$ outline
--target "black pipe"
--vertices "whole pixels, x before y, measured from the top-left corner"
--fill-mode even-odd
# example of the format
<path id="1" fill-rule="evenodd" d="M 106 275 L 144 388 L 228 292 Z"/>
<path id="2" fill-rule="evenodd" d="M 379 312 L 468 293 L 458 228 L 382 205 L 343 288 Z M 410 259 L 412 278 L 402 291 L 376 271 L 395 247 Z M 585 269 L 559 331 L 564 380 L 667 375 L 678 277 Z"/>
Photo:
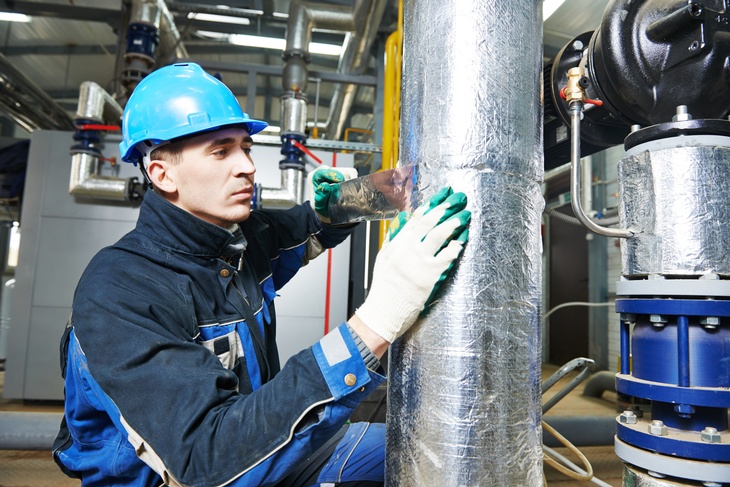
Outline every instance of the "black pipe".
<path id="1" fill-rule="evenodd" d="M 544 421 L 555 429 L 563 436 L 574 445 L 578 447 L 587 446 L 609 446 L 614 444 L 615 426 L 616 420 L 614 416 L 555 416 L 549 415 L 542 417 Z M 543 430 L 543 444 L 549 447 L 562 447 L 563 445 L 551 435 Z"/>

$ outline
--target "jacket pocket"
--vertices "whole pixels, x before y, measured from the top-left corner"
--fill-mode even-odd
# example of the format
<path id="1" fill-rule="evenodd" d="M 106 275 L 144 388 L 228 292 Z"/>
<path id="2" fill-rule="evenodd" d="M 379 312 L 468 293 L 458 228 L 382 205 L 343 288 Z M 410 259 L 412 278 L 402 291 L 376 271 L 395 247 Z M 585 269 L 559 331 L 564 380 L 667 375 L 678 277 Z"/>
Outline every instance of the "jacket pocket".
<path id="1" fill-rule="evenodd" d="M 234 325 L 215 325 L 206 327 L 205 334 L 201 326 L 201 337 L 206 338 L 198 342 L 215 355 L 226 369 L 232 370 L 236 364 L 244 355 L 243 345 Z"/>

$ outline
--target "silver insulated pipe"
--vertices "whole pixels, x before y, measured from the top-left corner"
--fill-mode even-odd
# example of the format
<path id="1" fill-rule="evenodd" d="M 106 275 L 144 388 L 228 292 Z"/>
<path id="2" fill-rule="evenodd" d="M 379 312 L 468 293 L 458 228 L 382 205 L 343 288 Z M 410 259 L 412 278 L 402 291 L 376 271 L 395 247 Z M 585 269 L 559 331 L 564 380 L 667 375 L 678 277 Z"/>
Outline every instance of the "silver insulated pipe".
<path id="1" fill-rule="evenodd" d="M 711 135 L 686 136 L 682 135 L 642 144 L 632 148 L 619 163 L 619 208 L 622 222 L 640 230 L 635 237 L 621 242 L 622 276 L 635 279 L 652 275 L 682 277 L 696 277 L 707 274 L 730 276 L 730 253 L 727 248 L 730 237 L 730 177 L 730 137 Z"/>
<path id="2" fill-rule="evenodd" d="M 400 164 L 417 164 L 419 202 L 425 200 L 446 184 L 467 194 L 472 215 L 470 238 L 453 279 L 448 280 L 440 299 L 410 332 L 391 347 L 387 415 L 386 484 L 390 486 L 542 486 L 540 305 L 541 301 L 541 183 L 543 175 L 540 75 L 542 55 L 542 28 L 541 1 L 463 0 L 455 3 L 438 0 L 406 1 L 404 21 L 404 57 Z"/>
<path id="3" fill-rule="evenodd" d="M 69 193 L 74 196 L 124 201 L 128 200 L 131 185 L 135 182 L 130 178 L 123 178 L 99 175 L 101 161 L 96 150 L 72 148 L 72 164 L 69 185 Z M 76 118 L 83 120 L 92 120 L 102 124 L 107 122 L 116 124 L 120 121 L 124 109 L 99 85 L 90 81 L 81 83 Z"/>

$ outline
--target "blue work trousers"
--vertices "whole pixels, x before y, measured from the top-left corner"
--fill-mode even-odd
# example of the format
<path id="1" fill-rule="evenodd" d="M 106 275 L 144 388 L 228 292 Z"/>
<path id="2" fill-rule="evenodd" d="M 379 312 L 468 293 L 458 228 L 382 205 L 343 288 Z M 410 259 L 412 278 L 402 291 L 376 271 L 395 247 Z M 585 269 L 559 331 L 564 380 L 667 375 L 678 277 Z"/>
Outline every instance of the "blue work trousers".
<path id="1" fill-rule="evenodd" d="M 384 485 L 385 465 L 385 424 L 360 422 L 349 425 L 302 464 L 298 469 L 277 485 L 277 487 L 376 487 Z"/>

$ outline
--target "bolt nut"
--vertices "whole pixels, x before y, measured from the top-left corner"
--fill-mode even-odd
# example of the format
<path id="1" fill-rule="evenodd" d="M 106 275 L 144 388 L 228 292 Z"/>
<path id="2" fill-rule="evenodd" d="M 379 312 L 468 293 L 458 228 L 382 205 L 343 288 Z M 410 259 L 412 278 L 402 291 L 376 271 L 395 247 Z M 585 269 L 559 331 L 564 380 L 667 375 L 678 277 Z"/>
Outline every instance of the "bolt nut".
<path id="1" fill-rule="evenodd" d="M 584 46 L 583 42 L 579 40 L 575 40 L 572 45 L 573 49 L 576 51 L 581 51 L 584 47 Z"/>
<path id="2" fill-rule="evenodd" d="M 707 427 L 701 431 L 701 441 L 709 443 L 721 443 L 721 436 L 717 429 L 713 427 Z"/>
<path id="3" fill-rule="evenodd" d="M 652 314 L 649 318 L 650 322 L 655 323 L 661 323 L 663 324 L 668 322 L 668 319 L 664 317 L 661 315 L 656 314 Z"/>
<path id="4" fill-rule="evenodd" d="M 636 315 L 632 313 L 620 313 L 620 320 L 624 322 L 628 322 L 633 323 L 636 321 Z"/>
<path id="5" fill-rule="evenodd" d="M 639 405 L 632 405 L 630 410 L 638 417 L 636 418 L 643 418 L 644 412 Z"/>
<path id="6" fill-rule="evenodd" d="M 666 436 L 668 433 L 668 429 L 661 420 L 652 420 L 648 428 L 649 433 L 653 435 L 660 436 Z"/>
<path id="7" fill-rule="evenodd" d="M 718 317 L 707 317 L 700 320 L 700 324 L 705 325 L 709 325 L 716 326 L 720 324 L 720 318 Z"/>
<path id="8" fill-rule="evenodd" d="M 637 417 L 634 412 L 630 410 L 626 410 L 619 416 L 619 420 L 621 423 L 630 424 L 636 424 L 637 420 Z"/>

